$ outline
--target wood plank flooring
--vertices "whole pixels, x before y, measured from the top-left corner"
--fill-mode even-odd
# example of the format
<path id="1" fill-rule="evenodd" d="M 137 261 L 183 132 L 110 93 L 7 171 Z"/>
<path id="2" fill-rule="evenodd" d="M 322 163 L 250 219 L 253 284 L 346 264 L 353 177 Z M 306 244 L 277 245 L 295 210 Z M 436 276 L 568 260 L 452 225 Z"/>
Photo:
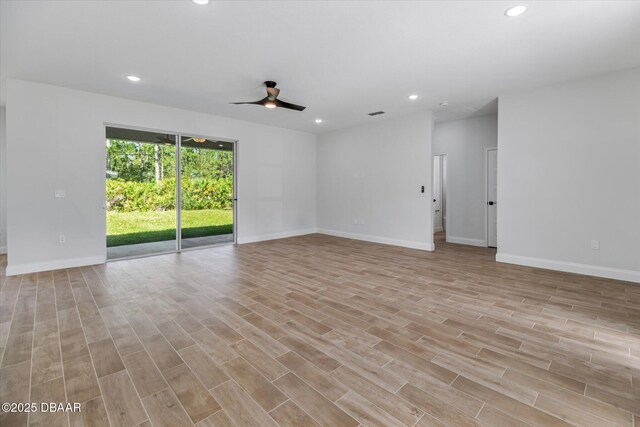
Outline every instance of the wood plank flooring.
<path id="1" fill-rule="evenodd" d="M 445 426 L 609 426 L 640 427 L 640 285 L 496 263 L 494 250 L 439 242 L 433 253 L 317 235 L 266 242 L 216 248 L 15 277 L 4 277 L 5 257 L 0 257 L 0 399 L 4 402 L 82 402 L 82 413 L 2 413 L 0 423 L 4 427 L 29 425 L 68 426 Z"/>

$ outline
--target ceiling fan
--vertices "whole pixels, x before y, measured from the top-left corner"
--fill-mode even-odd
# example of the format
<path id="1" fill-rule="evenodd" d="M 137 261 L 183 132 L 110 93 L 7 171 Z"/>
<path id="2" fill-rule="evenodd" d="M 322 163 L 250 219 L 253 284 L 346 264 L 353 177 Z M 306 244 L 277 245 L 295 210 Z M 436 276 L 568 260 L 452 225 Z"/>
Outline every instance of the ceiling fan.
<path id="1" fill-rule="evenodd" d="M 205 138 L 191 137 L 189 138 L 184 140 L 183 142 L 187 142 L 192 140 L 193 141 L 197 143 L 203 143 L 208 140 Z"/>
<path id="2" fill-rule="evenodd" d="M 158 136 L 156 137 L 157 141 L 162 144 L 169 145 L 174 145 L 175 143 L 175 136 L 167 134 L 168 135 Z M 203 143 L 208 140 L 205 138 L 193 137 L 191 137 L 182 141 L 185 142 L 191 141 L 191 140 L 197 143 Z"/>
<path id="3" fill-rule="evenodd" d="M 156 136 L 156 140 L 161 144 L 170 145 L 174 145 L 175 143 L 175 136 L 167 134 L 166 135 L 160 136 Z"/>
<path id="4" fill-rule="evenodd" d="M 247 104 L 262 105 L 267 108 L 271 109 L 276 107 L 290 109 L 298 111 L 303 111 L 306 107 L 290 103 L 277 99 L 277 98 L 281 90 L 276 88 L 276 82 L 272 81 L 265 81 L 264 84 L 266 87 L 267 96 L 261 100 L 250 102 L 234 102 L 231 104 Z"/>

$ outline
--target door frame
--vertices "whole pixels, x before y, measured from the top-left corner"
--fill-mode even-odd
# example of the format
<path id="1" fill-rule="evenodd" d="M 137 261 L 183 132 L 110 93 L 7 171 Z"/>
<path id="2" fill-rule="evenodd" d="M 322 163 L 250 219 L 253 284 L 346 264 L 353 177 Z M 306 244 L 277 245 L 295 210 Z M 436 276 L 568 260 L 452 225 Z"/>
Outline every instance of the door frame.
<path id="1" fill-rule="evenodd" d="M 488 213 L 488 196 L 489 174 L 489 165 L 488 167 L 489 159 L 489 151 L 497 151 L 498 147 L 485 148 L 485 174 L 484 197 L 485 204 L 484 209 L 484 216 L 485 246 L 489 247 L 489 234 L 488 220 L 489 222 Z M 497 214 L 497 205 L 496 207 L 496 216 Z M 497 156 L 496 159 L 497 162 Z"/>
<path id="2" fill-rule="evenodd" d="M 176 137 L 176 142 L 175 146 L 176 152 L 176 245 L 174 250 L 170 251 L 165 251 L 149 254 L 118 258 L 109 260 L 106 256 L 106 244 L 105 247 L 105 258 L 106 262 L 174 253 L 231 244 L 236 245 L 238 233 L 238 211 L 237 207 L 238 197 L 238 150 L 239 140 L 212 136 L 188 132 L 163 130 L 155 128 L 152 128 L 108 122 L 103 122 L 105 133 L 107 127 L 135 130 L 171 135 Z M 198 246 L 191 248 L 182 248 L 181 215 L 182 208 L 181 191 L 181 159 L 180 154 L 182 135 L 190 137 L 203 138 L 231 143 L 233 148 L 233 190 L 232 199 L 233 221 L 233 238 L 232 242 Z M 103 180 L 103 214 L 104 234 L 106 238 L 106 215 L 107 211 L 106 196 L 106 174 L 103 170 L 102 176 Z M 103 166 L 106 165 L 106 150 L 104 150 Z"/>

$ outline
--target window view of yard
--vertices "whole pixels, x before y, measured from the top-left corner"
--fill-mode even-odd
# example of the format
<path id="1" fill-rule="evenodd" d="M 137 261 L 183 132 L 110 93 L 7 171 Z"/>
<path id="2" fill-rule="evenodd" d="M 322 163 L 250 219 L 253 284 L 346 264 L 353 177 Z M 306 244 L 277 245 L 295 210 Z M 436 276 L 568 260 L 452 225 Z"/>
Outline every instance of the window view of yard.
<path id="1" fill-rule="evenodd" d="M 152 212 L 107 212 L 108 229 L 107 242 L 108 247 L 168 240 L 175 240 L 175 221 L 176 215 L 175 211 L 162 211 Z M 232 224 L 233 216 L 231 210 L 210 210 L 204 210 L 182 211 L 182 222 L 183 226 L 182 233 L 182 238 L 198 237 L 225 234 L 231 234 L 233 230 Z"/>
<path id="2" fill-rule="evenodd" d="M 176 239 L 176 164 L 175 145 L 172 140 L 156 143 L 145 143 L 111 139 L 107 139 L 107 247 L 172 240 Z M 213 149 L 211 141 L 205 141 L 200 145 L 192 140 L 181 147 L 182 238 L 213 236 L 233 233 L 233 213 L 232 209 L 233 187 L 233 154 L 230 150 Z"/>

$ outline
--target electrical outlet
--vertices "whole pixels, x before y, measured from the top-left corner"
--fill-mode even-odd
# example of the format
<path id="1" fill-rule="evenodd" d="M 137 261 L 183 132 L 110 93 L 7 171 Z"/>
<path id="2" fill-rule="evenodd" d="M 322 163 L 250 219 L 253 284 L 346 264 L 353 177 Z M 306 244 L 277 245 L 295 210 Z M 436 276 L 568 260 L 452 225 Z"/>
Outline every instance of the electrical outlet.
<path id="1" fill-rule="evenodd" d="M 599 250 L 599 240 L 591 240 L 590 247 L 593 250 Z"/>
<path id="2" fill-rule="evenodd" d="M 64 235 L 59 235 L 59 243 L 63 244 L 66 243 L 66 236 Z"/>

